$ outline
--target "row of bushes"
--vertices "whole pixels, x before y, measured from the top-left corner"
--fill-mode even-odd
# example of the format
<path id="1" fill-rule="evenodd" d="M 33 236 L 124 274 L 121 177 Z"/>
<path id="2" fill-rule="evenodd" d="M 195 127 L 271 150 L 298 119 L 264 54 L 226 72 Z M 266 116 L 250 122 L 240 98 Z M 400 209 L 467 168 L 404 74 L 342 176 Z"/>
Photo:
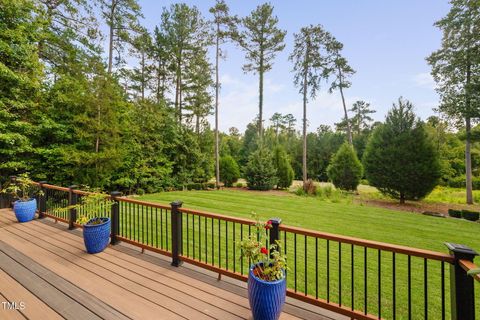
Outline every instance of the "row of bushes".
<path id="1" fill-rule="evenodd" d="M 458 176 L 460 177 L 455 177 L 450 179 L 447 181 L 443 181 L 442 184 L 449 187 L 458 188 L 465 188 L 466 184 L 466 180 L 465 176 Z M 472 186 L 473 190 L 480 190 L 480 177 L 472 177 Z"/>
<path id="2" fill-rule="evenodd" d="M 461 210 L 449 209 L 448 212 L 450 217 L 457 218 L 462 218 L 471 221 L 475 221 L 479 220 L 480 216 L 480 213 L 475 211 L 465 210 Z"/>

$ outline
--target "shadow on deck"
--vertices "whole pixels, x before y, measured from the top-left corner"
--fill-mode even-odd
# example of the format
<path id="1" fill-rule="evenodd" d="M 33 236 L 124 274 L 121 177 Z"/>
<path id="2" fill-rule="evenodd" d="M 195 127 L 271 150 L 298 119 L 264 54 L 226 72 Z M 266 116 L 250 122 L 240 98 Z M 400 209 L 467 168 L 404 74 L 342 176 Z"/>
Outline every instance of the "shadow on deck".
<path id="1" fill-rule="evenodd" d="M 218 282 L 217 274 L 186 264 L 177 268 L 170 266 L 170 260 L 154 253 L 141 253 L 139 249 L 126 244 L 108 247 L 103 253 L 92 255 L 85 252 L 80 230 L 67 231 L 65 224 L 57 224 L 48 218 L 21 224 L 17 223 L 11 210 L 1 209 L 0 217 L 0 319 L 178 319 L 251 319 L 245 283 L 224 277 Z M 348 319 L 329 311 L 288 298 L 281 319 Z"/>

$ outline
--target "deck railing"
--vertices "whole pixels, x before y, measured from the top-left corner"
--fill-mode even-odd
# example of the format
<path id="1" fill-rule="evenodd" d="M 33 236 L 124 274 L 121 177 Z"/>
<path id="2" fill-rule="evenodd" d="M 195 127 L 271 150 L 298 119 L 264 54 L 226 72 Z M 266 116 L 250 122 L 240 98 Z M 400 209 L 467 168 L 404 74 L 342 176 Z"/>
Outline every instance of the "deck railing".
<path id="1" fill-rule="evenodd" d="M 449 254 L 344 236 L 284 225 L 279 218 L 272 218 L 272 229 L 266 230 L 270 244 L 280 239 L 289 267 L 287 274 L 287 296 L 357 319 L 480 319 L 480 277 L 467 275 L 468 270 L 475 268 L 474 259 L 476 252 L 466 246 L 447 244 Z M 120 196 L 117 191 L 110 195 L 114 203 L 110 208 L 104 207 L 102 214 L 112 218 L 111 243 L 126 242 L 145 250 L 156 252 L 172 258 L 172 265 L 178 266 L 185 262 L 234 278 L 247 281 L 249 262 L 241 258 L 236 242 L 253 232 L 254 220 L 239 218 L 184 208 L 179 200 L 168 205 L 157 204 Z M 86 192 L 78 190 L 73 186 L 66 188 L 40 182 L 38 186 L 43 190 L 44 195 L 39 198 L 39 217 L 49 217 L 69 224 L 70 229 L 80 227 L 75 222 L 78 213 L 73 209 L 67 214 L 58 214 L 55 209 L 76 203 Z M 0 206 L 7 201 L 0 199 Z"/>

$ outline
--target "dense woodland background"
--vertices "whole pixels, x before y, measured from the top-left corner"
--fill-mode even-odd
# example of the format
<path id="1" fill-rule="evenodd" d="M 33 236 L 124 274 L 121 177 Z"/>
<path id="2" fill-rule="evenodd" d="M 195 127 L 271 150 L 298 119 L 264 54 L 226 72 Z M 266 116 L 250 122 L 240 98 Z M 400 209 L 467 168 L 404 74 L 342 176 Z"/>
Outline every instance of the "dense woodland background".
<path id="1" fill-rule="evenodd" d="M 325 125 L 306 133 L 307 119 L 296 119 L 290 114 L 262 115 L 262 75 L 274 67 L 275 53 L 283 50 L 285 31 L 278 29 L 272 5 L 267 4 L 257 7 L 249 17 L 235 17 L 223 1 L 214 2 L 209 15 L 203 15 L 197 8 L 180 3 L 164 8 L 155 30 L 148 30 L 141 25 L 142 12 L 136 0 L 0 0 L 0 176 L 3 181 L 12 175 L 28 171 L 34 179 L 61 185 L 80 184 L 128 193 L 181 189 L 191 183 L 204 183 L 215 177 L 215 126 L 207 121 L 208 116 L 215 113 L 218 94 L 218 75 L 221 71 L 221 60 L 210 61 L 210 52 L 215 52 L 217 58 L 221 56 L 221 44 L 225 41 L 235 42 L 246 54 L 244 71 L 259 74 L 259 113 L 251 115 L 252 121 L 243 133 L 234 127 L 218 135 L 218 150 L 221 160 L 231 156 L 238 166 L 241 176 L 245 176 L 250 156 L 260 148 L 287 159 L 296 179 L 305 179 L 302 162 L 305 153 L 307 178 L 328 181 L 327 168 L 335 152 L 346 142 L 351 142 L 357 155 L 361 160 L 372 133 L 381 123 L 372 121 L 370 115 L 376 108 L 363 100 L 345 108 L 345 112 L 338 115 L 338 124 L 333 128 Z M 437 114 L 419 123 L 434 146 L 440 165 L 440 183 L 457 187 L 465 187 L 465 140 L 470 140 L 474 189 L 480 187 L 480 128 L 469 122 L 478 118 L 478 103 L 465 118 L 465 112 L 449 111 L 445 102 L 451 92 L 444 93 Z M 299 86 L 299 98 L 306 103 L 315 96 L 316 90 L 345 90 L 351 85 L 347 77 L 355 72 L 341 55 L 342 44 L 318 25 L 303 28 L 296 36 L 295 50 L 292 54 L 292 82 Z M 301 59 L 314 51 L 320 53 L 308 64 Z M 258 43 L 258 25 L 266 26 L 261 36 L 268 43 Z M 469 1 L 452 1 L 452 7 L 464 8 Z M 471 65 L 479 67 L 478 43 Z M 446 58 L 431 56 L 430 63 L 435 67 L 435 60 Z M 297 131 L 297 121 L 303 124 L 304 132 Z M 108 39 L 109 46 L 104 51 L 102 39 Z M 478 79 L 478 70 L 474 68 L 472 79 Z M 99 30 L 109 30 L 103 35 Z"/>

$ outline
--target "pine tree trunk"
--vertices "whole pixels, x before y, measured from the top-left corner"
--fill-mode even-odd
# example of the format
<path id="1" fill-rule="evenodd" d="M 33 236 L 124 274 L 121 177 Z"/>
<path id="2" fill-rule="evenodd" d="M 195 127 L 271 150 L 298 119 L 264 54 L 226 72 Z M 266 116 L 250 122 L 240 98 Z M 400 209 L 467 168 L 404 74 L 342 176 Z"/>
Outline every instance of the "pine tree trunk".
<path id="1" fill-rule="evenodd" d="M 161 67 L 161 61 L 158 62 L 157 79 L 156 96 L 156 100 L 158 105 L 160 102 L 160 95 L 161 77 L 161 71 L 160 73 Z"/>
<path id="2" fill-rule="evenodd" d="M 114 27 L 113 23 L 114 17 L 116 4 L 116 0 L 111 0 L 111 10 L 109 18 L 109 48 L 108 69 L 108 74 L 111 74 L 112 70 L 113 60 L 113 47 Z"/>
<path id="3" fill-rule="evenodd" d="M 405 194 L 401 192 L 400 195 L 400 204 L 405 204 Z"/>
<path id="4" fill-rule="evenodd" d="M 466 117 L 466 131 L 465 154 L 465 158 L 466 180 L 466 200 L 467 204 L 473 204 L 472 183 L 472 175 L 471 152 L 471 121 L 470 117 Z"/>
<path id="5" fill-rule="evenodd" d="M 263 53 L 261 52 L 259 71 L 259 122 L 258 126 L 259 136 L 260 141 L 264 140 L 263 139 L 263 80 L 264 76 L 263 63 Z"/>
<path id="6" fill-rule="evenodd" d="M 347 128 L 348 140 L 350 145 L 353 145 L 353 141 L 352 136 L 350 121 L 349 121 L 347 109 L 344 96 L 343 90 L 343 86 L 342 73 L 340 68 L 338 68 L 340 85 L 339 86 L 340 91 L 343 105 L 345 119 L 347 124 Z"/>
<path id="7" fill-rule="evenodd" d="M 216 64 L 215 71 L 216 82 L 215 91 L 215 163 L 216 183 L 216 187 L 218 190 L 220 182 L 219 153 L 219 131 L 218 122 L 219 93 L 219 32 L 220 32 L 219 28 L 219 24 L 217 22 L 216 52 L 216 56 L 215 60 Z"/>
<path id="8" fill-rule="evenodd" d="M 142 75 L 141 84 L 141 96 L 143 102 L 145 98 L 145 54 L 144 50 L 142 50 L 141 67 L 141 77 Z"/>
<path id="9" fill-rule="evenodd" d="M 307 39 L 307 46 L 305 56 L 304 64 L 303 95 L 303 147 L 302 164 L 303 178 L 303 182 L 304 190 L 306 187 L 306 183 L 308 178 L 307 165 L 307 101 L 308 81 L 307 83 L 308 77 L 308 65 L 309 57 L 310 43 Z"/>

